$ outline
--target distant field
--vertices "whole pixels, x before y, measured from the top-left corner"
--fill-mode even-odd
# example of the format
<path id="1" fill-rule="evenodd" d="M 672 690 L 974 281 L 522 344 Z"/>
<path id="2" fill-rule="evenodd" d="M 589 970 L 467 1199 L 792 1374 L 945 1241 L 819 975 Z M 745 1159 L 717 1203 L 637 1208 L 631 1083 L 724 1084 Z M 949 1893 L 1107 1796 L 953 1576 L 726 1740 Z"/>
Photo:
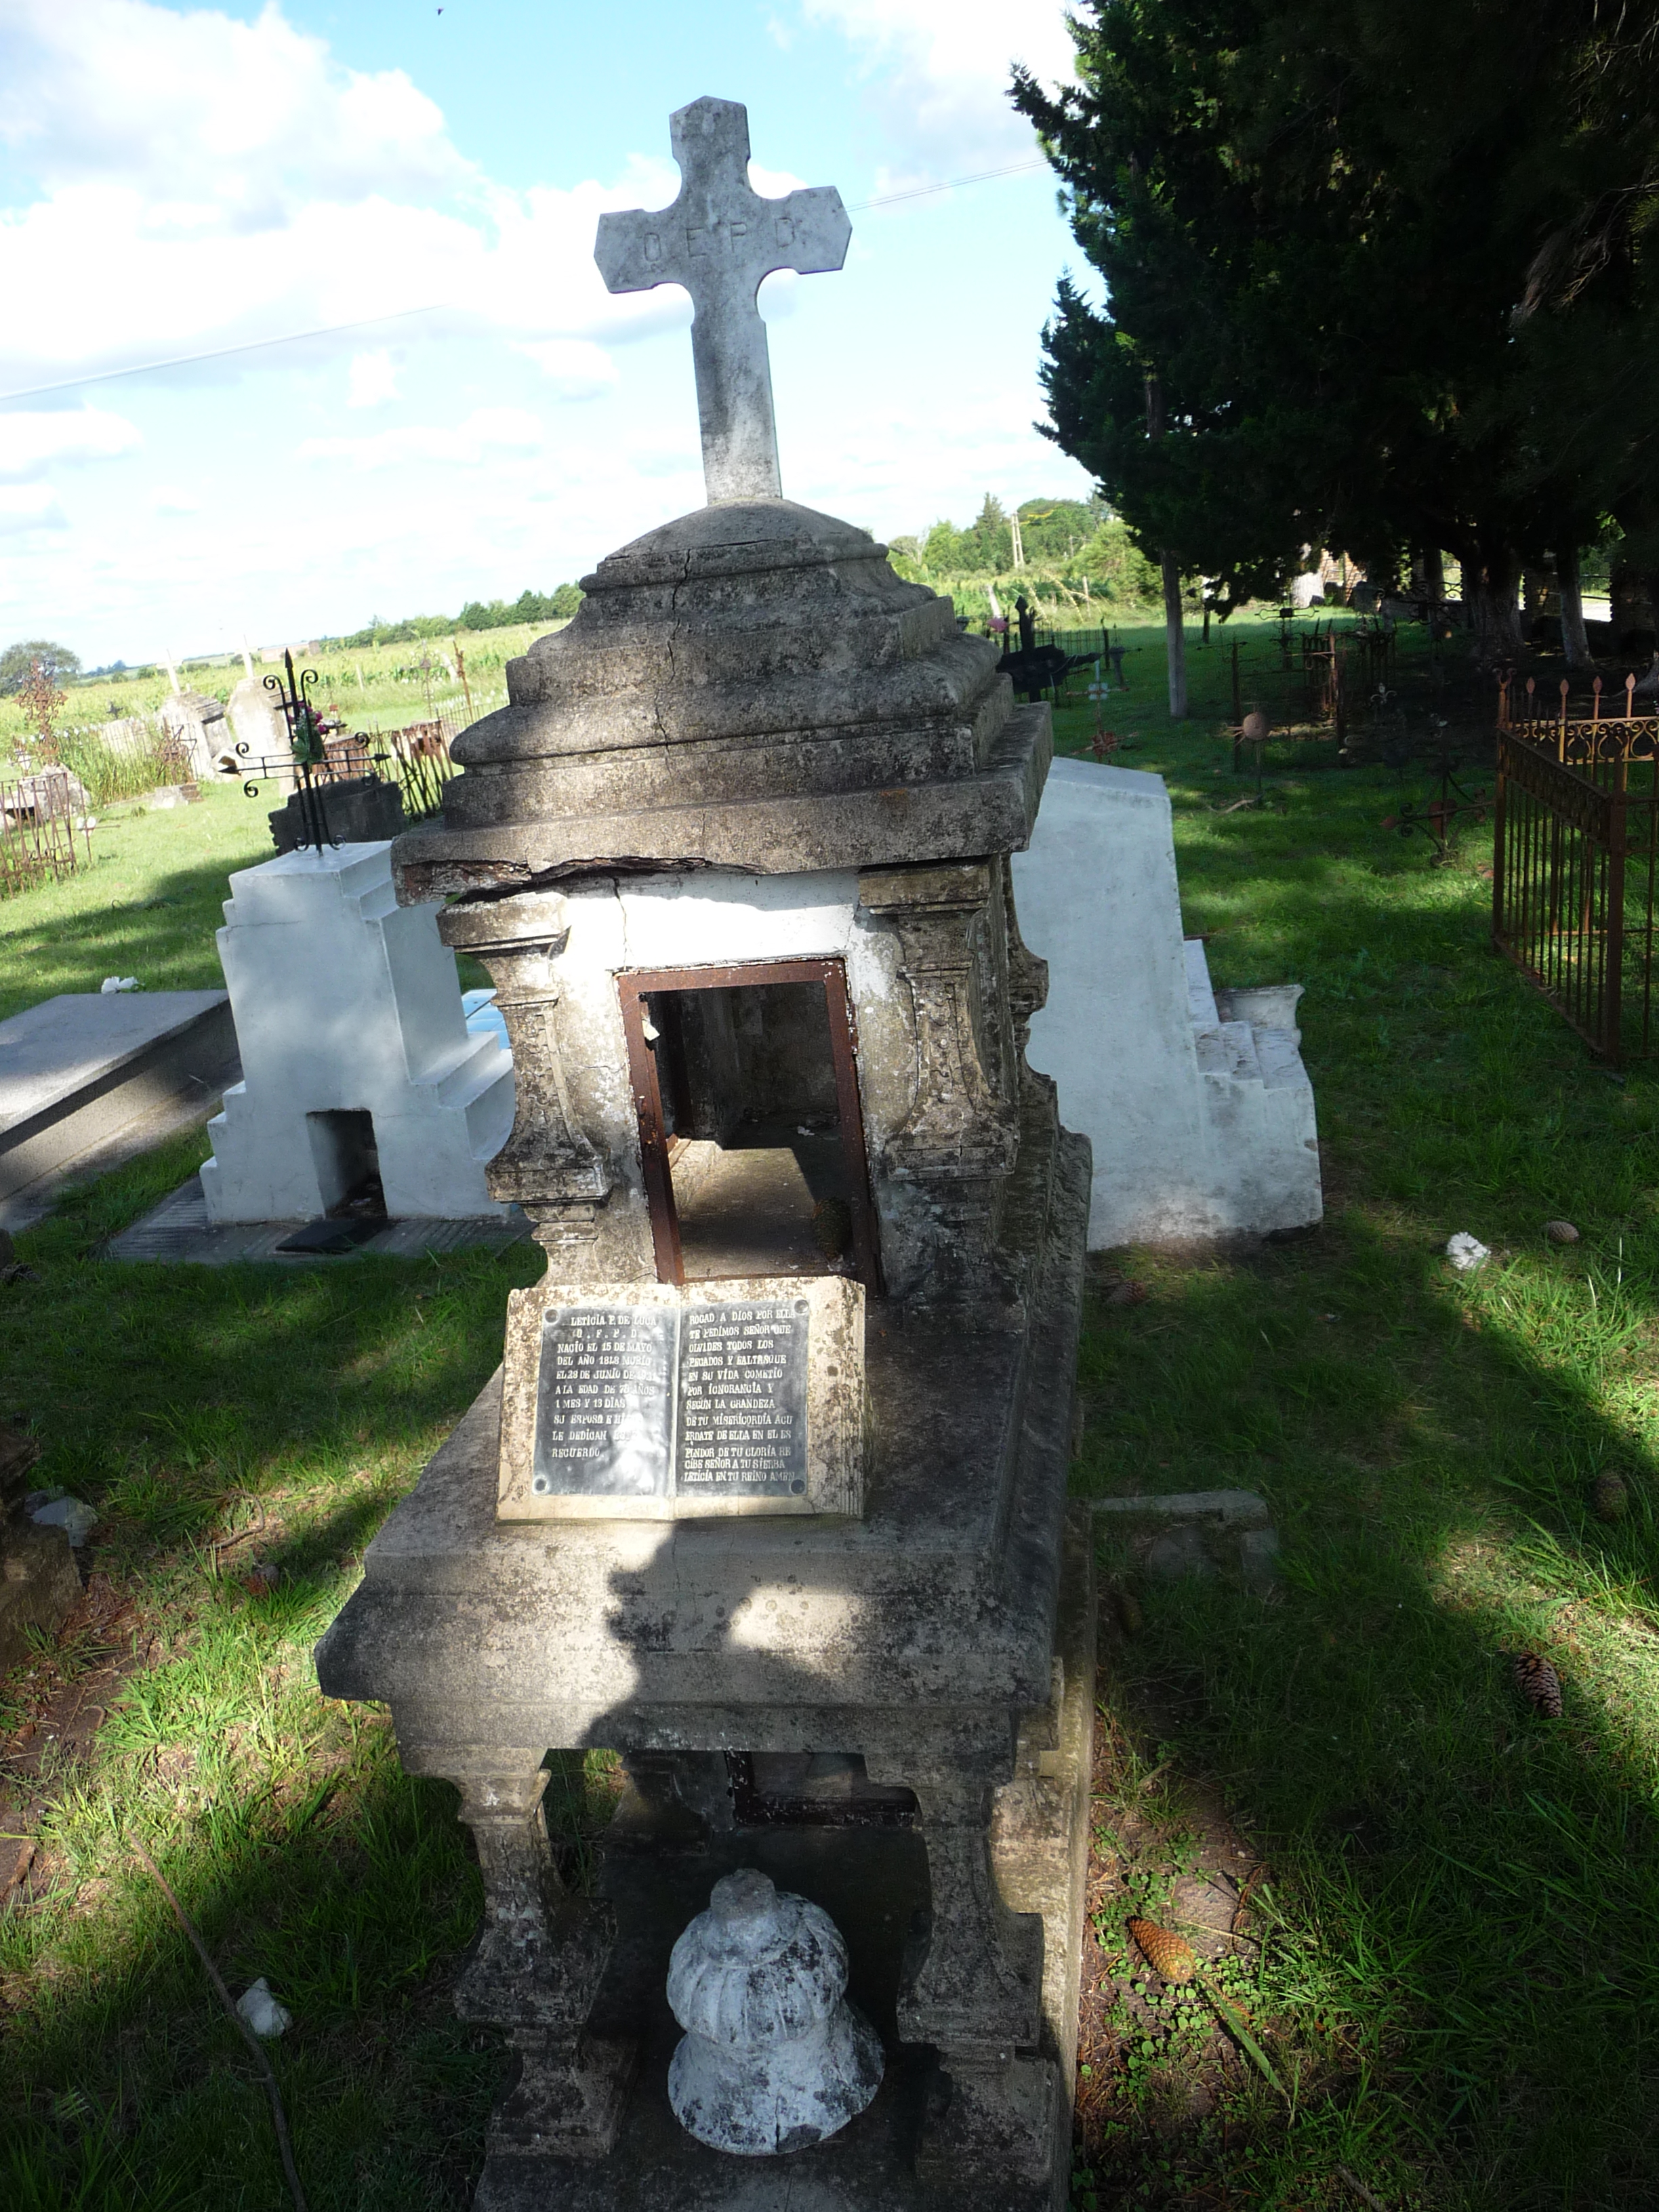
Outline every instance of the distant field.
<path id="1" fill-rule="evenodd" d="M 370 731 L 398 727 L 426 718 L 428 707 L 466 708 L 465 689 L 455 671 L 458 644 L 476 710 L 486 698 L 497 704 L 504 693 L 506 661 L 522 653 L 535 638 L 565 626 L 562 621 L 547 621 L 434 640 L 314 653 L 295 665 L 317 669 L 319 682 L 313 696 L 344 714 L 349 727 Z M 106 720 L 154 714 L 171 690 L 165 670 L 141 678 L 104 678 L 66 686 L 62 725 L 68 728 L 91 727 Z M 180 666 L 180 685 L 225 700 L 246 673 L 240 657 L 229 664 Z M 25 732 L 25 718 L 15 699 L 0 700 L 0 748 Z M 263 677 L 280 672 L 280 665 L 255 659 L 255 672 Z"/>

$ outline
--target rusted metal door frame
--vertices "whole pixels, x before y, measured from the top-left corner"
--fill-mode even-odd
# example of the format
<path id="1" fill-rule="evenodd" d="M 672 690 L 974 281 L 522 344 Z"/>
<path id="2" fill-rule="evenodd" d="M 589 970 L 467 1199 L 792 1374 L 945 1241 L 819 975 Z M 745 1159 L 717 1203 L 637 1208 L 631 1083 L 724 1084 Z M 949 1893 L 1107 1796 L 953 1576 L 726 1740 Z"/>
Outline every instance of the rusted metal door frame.
<path id="1" fill-rule="evenodd" d="M 854 1254 L 859 1276 L 872 1296 L 880 1291 L 879 1255 L 857 1076 L 855 1019 L 842 958 L 822 957 L 659 969 L 621 969 L 617 975 L 634 1100 L 639 1123 L 642 1170 L 652 1223 L 658 1279 L 674 1285 L 684 1283 L 684 1261 L 656 1057 L 645 1035 L 644 1001 L 654 994 L 789 983 L 819 983 L 824 990 L 842 1143 L 852 1211 Z"/>

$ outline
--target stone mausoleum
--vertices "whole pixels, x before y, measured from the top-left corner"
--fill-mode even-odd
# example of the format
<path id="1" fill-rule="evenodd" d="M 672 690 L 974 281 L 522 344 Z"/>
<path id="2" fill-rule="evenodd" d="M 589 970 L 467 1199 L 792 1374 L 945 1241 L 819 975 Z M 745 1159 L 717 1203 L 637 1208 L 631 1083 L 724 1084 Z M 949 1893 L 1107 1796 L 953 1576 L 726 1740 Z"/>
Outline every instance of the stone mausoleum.
<path id="1" fill-rule="evenodd" d="M 690 288 L 709 502 L 602 560 L 574 622 L 508 665 L 509 704 L 459 738 L 443 816 L 393 848 L 399 897 L 448 900 L 439 927 L 495 980 L 517 1071 L 517 1121 L 487 1172 L 495 1198 L 523 1206 L 548 1257 L 544 1279 L 512 1300 L 503 1365 L 368 1550 L 364 1579 L 317 1651 L 325 1692 L 389 1703 L 406 1767 L 453 1782 L 485 1875 L 486 1925 L 458 1991 L 463 2015 L 505 2030 L 520 2065 L 491 2123 L 482 2212 L 810 2206 L 817 2212 L 1048 2212 L 1066 2197 L 1093 1684 L 1089 1542 L 1065 1502 L 1091 1162 L 1024 1054 L 1046 974 L 1020 941 L 1009 857 L 1030 841 L 1050 759 L 1048 708 L 1015 705 L 993 645 L 959 632 L 949 601 L 899 580 L 867 533 L 781 496 L 757 283 L 769 269 L 839 267 L 848 227 L 833 191 L 754 196 L 743 109 L 702 100 L 673 118 L 682 195 L 662 213 L 605 218 L 598 256 L 613 289 L 673 281 Z M 682 2125 L 670 2102 L 669 1958 L 717 1884 L 718 1942 L 742 1948 L 733 1896 L 757 1898 L 755 1927 L 827 1914 L 846 1949 L 846 1994 L 882 2040 L 882 2081 L 831 2134 L 780 2125 L 770 2158 L 716 2148 L 730 2115 Z M 591 1884 L 564 1880 L 540 1809 L 551 1753 L 616 1751 L 628 1778 Z"/>

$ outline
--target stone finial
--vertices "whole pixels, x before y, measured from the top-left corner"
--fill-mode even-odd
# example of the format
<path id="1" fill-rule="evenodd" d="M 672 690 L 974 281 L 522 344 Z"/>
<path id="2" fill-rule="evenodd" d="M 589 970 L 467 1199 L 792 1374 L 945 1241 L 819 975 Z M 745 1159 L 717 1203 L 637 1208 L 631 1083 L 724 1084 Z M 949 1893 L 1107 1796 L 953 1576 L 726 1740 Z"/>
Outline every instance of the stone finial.
<path id="1" fill-rule="evenodd" d="M 845 1944 L 828 1914 L 797 1894 L 778 1892 L 764 1873 L 742 1869 L 714 1885 L 709 1908 L 693 1920 L 674 1945 L 666 1985 L 670 2006 L 685 2033 L 669 2066 L 669 2094 L 673 2110 L 689 2133 L 714 2148 L 742 2155 L 768 2155 L 804 2149 L 836 2132 L 870 2103 L 883 2077 L 883 2056 L 876 2032 L 843 1996 L 848 1970 Z"/>

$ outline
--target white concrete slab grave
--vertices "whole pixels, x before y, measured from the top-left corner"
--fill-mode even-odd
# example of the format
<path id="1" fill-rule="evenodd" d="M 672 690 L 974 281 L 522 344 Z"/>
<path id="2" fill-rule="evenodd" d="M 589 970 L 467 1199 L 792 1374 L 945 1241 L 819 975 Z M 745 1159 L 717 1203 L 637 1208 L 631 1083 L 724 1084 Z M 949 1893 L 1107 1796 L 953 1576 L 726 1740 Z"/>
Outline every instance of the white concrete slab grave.
<path id="1" fill-rule="evenodd" d="M 1029 1062 L 1056 1080 L 1062 1123 L 1088 1135 L 1094 1150 L 1089 1248 L 1292 1229 L 1319 1221 L 1322 1207 L 1313 1090 L 1300 1057 L 1294 986 L 1221 994 L 1230 1004 L 1218 1006 L 1201 940 L 1183 940 L 1170 800 L 1160 776 L 1074 760 L 1055 760 L 1028 850 L 1012 856 L 1016 901 L 1025 944 L 1048 963 L 1048 1000 L 1031 1022 Z"/>
<path id="2" fill-rule="evenodd" d="M 218 944 L 242 1048 L 243 1081 L 226 1094 L 223 1112 L 210 1124 L 215 1155 L 200 1171 L 208 1213 L 213 1222 L 294 1222 L 338 1211 L 376 1176 L 390 1218 L 477 1218 L 506 1212 L 488 1194 L 483 1170 L 510 1132 L 515 1107 L 512 1060 L 493 1032 L 468 1030 L 453 956 L 438 939 L 435 902 L 398 908 L 392 884 L 388 842 L 288 853 L 234 876 Z"/>
<path id="3" fill-rule="evenodd" d="M 131 1130 L 142 1129 L 151 1143 L 206 1109 L 237 1072 L 236 1039 L 226 994 L 222 991 L 61 994 L 0 1023 L 0 1215 L 15 1229 L 48 1212 L 52 1193 L 68 1173 L 95 1173 L 115 1162 L 104 1155 Z"/>

